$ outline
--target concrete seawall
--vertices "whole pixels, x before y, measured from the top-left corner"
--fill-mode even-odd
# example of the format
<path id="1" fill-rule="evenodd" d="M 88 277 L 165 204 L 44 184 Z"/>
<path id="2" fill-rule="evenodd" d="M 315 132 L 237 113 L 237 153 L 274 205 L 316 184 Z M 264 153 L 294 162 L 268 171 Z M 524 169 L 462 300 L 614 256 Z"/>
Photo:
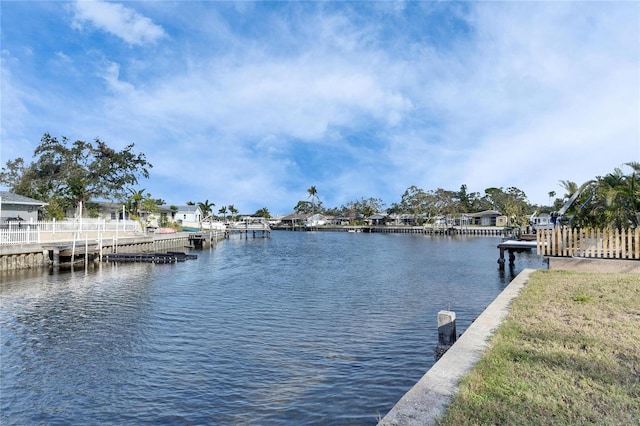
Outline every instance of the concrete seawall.
<path id="1" fill-rule="evenodd" d="M 515 278 L 511 282 L 471 325 L 458 340 L 400 400 L 378 424 L 380 426 L 420 426 L 433 424 L 436 418 L 441 415 L 457 391 L 457 385 L 460 379 L 467 374 L 481 357 L 488 344 L 489 339 L 507 316 L 511 302 L 517 297 L 529 278 L 534 269 L 525 269 Z"/>
<path id="2" fill-rule="evenodd" d="M 83 235 L 76 240 L 76 248 L 83 253 L 86 242 L 94 246 L 99 243 L 102 253 L 112 253 L 161 252 L 173 249 L 179 251 L 190 245 L 190 233 L 185 232 L 170 234 L 160 234 L 117 236 L 101 235 L 100 239 Z M 49 239 L 38 244 L 28 244 L 0 246 L 0 271 L 6 271 L 46 267 L 52 264 L 49 254 L 52 246 L 71 246 L 73 241 L 63 234 L 54 239 Z M 221 233 L 215 237 L 216 241 L 224 238 L 225 234 Z"/>

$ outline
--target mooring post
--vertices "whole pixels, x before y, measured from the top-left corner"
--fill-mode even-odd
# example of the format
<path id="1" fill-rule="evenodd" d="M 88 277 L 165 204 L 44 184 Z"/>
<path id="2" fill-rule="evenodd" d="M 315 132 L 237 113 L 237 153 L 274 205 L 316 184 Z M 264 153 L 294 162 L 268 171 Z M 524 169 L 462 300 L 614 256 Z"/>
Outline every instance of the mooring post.
<path id="1" fill-rule="evenodd" d="M 53 254 L 52 256 L 53 266 L 55 267 L 59 267 L 60 265 L 60 250 L 57 248 L 53 248 L 55 249 L 52 249 Z"/>
<path id="2" fill-rule="evenodd" d="M 434 350 L 436 361 L 440 359 L 455 342 L 457 338 L 456 333 L 456 327 L 455 322 L 456 318 L 456 314 L 448 308 L 448 310 L 442 310 L 438 312 L 438 344 Z"/>
<path id="3" fill-rule="evenodd" d="M 499 269 L 504 269 L 505 262 L 504 251 L 505 250 L 503 247 L 499 247 L 499 257 L 498 261 L 497 261 L 499 265 Z"/>
<path id="4" fill-rule="evenodd" d="M 447 345 L 449 346 L 455 343 L 456 339 L 456 316 L 455 312 L 448 310 L 442 310 L 438 312 L 438 329 L 439 345 Z"/>

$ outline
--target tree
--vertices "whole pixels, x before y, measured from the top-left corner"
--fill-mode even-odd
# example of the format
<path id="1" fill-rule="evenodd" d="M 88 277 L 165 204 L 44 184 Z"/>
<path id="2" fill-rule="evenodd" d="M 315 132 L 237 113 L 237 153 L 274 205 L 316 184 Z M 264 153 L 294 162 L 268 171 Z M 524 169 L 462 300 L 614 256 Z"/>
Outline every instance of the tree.
<path id="1" fill-rule="evenodd" d="M 599 177 L 582 185 L 580 195 L 567 211 L 567 216 L 571 217 L 570 221 L 572 226 L 625 229 L 629 227 L 636 227 L 640 225 L 640 175 L 640 163 L 633 162 L 624 164 L 632 168 L 631 173 L 627 175 L 619 167 L 603 177 Z"/>
<path id="2" fill-rule="evenodd" d="M 403 212 L 408 213 L 413 215 L 415 220 L 419 223 L 422 221 L 421 216 L 426 213 L 429 206 L 429 198 L 426 192 L 422 189 L 413 185 L 406 189 L 401 198 L 400 206 Z"/>
<path id="3" fill-rule="evenodd" d="M 0 184 L 4 185 L 17 194 L 45 201 L 51 205 L 46 208 L 48 217 L 59 217 L 64 210 L 74 208 L 81 202 L 85 204 L 93 199 L 125 199 L 129 190 L 138 183 L 140 177 L 148 178 L 151 166 L 143 153 L 133 153 L 134 144 L 130 144 L 120 151 L 116 151 L 97 138 L 93 142 L 77 141 L 70 143 L 65 136 L 60 140 L 45 132 L 33 155 L 34 161 L 27 166 L 21 158 L 8 162 L 0 174 Z"/>
<path id="4" fill-rule="evenodd" d="M 223 215 L 223 220 L 226 222 L 227 207 L 226 206 L 222 206 L 218 211 L 218 213 Z"/>
<path id="5" fill-rule="evenodd" d="M 264 207 L 255 212 L 254 215 L 256 217 L 261 217 L 267 219 L 269 219 L 271 216 L 269 211 L 268 208 Z"/>
<path id="6" fill-rule="evenodd" d="M 530 207 L 525 193 L 516 187 L 510 187 L 505 190 L 502 187 L 498 188 L 493 187 L 485 189 L 485 195 L 484 200 L 490 205 L 492 209 L 500 212 L 504 215 L 508 217 L 508 224 L 514 226 L 524 226 L 528 224 L 527 214 Z"/>
<path id="7" fill-rule="evenodd" d="M 139 218 L 143 200 L 144 198 L 144 194 L 145 189 L 140 190 L 135 192 L 132 188 L 131 191 L 131 195 L 126 203 L 126 208 L 127 210 L 134 220 L 136 220 Z"/>
<path id="8" fill-rule="evenodd" d="M 232 221 L 234 218 L 239 212 L 234 206 L 235 205 L 230 205 L 229 204 L 228 209 L 230 213 Z"/>
<path id="9" fill-rule="evenodd" d="M 319 200 L 319 198 L 317 195 L 317 191 L 315 186 L 311 186 L 307 191 L 309 194 L 309 198 L 311 198 L 311 201 L 312 213 L 315 213 L 315 201 L 316 199 Z"/>
<path id="10" fill-rule="evenodd" d="M 462 184 L 458 192 L 457 197 L 459 201 L 460 205 L 460 209 L 461 209 L 463 213 L 468 213 L 472 211 L 472 203 L 470 195 L 467 192 L 467 184 Z"/>
<path id="11" fill-rule="evenodd" d="M 348 206 L 343 205 L 338 209 L 327 211 L 326 214 L 338 215 L 343 214 L 353 216 L 352 219 L 357 215 L 365 217 L 369 217 L 383 210 L 384 208 L 384 203 L 382 199 L 370 197 L 371 198 L 366 199 L 362 196 L 359 200 L 355 200 L 348 203 Z"/>
<path id="12" fill-rule="evenodd" d="M 159 211 L 157 201 L 156 199 L 153 199 L 150 193 L 147 193 L 142 201 L 140 208 L 141 212 L 146 212 L 144 213 L 151 214 L 156 213 Z"/>
<path id="13" fill-rule="evenodd" d="M 212 208 L 216 205 L 213 203 L 209 203 L 208 199 L 204 201 L 206 202 L 199 202 L 198 205 L 202 213 L 204 219 L 211 215 L 213 211 Z"/>
<path id="14" fill-rule="evenodd" d="M 564 188 L 566 192 L 563 197 L 564 199 L 568 199 L 579 189 L 578 185 L 574 182 L 569 180 L 559 180 L 560 186 Z"/>
<path id="15" fill-rule="evenodd" d="M 298 201 L 297 205 L 294 208 L 294 212 L 297 214 L 308 214 L 312 212 L 313 210 L 312 205 L 309 201 Z"/>

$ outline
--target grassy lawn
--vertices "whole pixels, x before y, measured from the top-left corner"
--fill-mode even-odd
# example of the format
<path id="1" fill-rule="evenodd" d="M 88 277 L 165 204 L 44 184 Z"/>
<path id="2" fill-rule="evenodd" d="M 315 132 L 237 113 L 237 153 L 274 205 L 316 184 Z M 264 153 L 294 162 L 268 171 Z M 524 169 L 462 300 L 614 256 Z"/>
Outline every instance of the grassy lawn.
<path id="1" fill-rule="evenodd" d="M 640 425 L 640 274 L 598 274 L 557 271 L 536 271 L 510 308 L 509 316 L 493 337 L 488 350 L 469 375 L 461 382 L 459 391 L 438 424 L 443 425 L 485 424 L 534 425 Z"/>

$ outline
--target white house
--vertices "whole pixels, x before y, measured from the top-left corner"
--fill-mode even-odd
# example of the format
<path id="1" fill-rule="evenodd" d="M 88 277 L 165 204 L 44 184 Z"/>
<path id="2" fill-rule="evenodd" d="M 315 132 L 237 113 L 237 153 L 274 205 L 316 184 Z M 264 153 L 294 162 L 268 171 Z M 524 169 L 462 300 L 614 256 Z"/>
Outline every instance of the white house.
<path id="1" fill-rule="evenodd" d="M 547 213 L 543 213 L 537 214 L 534 213 L 530 218 L 530 224 L 535 230 L 544 229 L 553 229 L 554 225 L 551 220 L 551 215 Z"/>
<path id="2" fill-rule="evenodd" d="M 309 216 L 308 216 L 305 221 L 305 226 L 310 227 L 321 226 L 327 224 L 328 222 L 327 218 L 324 215 L 320 214 L 314 214 Z"/>
<path id="3" fill-rule="evenodd" d="M 174 215 L 174 220 L 178 223 L 182 224 L 187 223 L 192 224 L 196 223 L 200 223 L 203 218 L 202 212 L 199 206 L 195 205 L 187 205 L 185 206 L 178 206 L 176 211 Z"/>

